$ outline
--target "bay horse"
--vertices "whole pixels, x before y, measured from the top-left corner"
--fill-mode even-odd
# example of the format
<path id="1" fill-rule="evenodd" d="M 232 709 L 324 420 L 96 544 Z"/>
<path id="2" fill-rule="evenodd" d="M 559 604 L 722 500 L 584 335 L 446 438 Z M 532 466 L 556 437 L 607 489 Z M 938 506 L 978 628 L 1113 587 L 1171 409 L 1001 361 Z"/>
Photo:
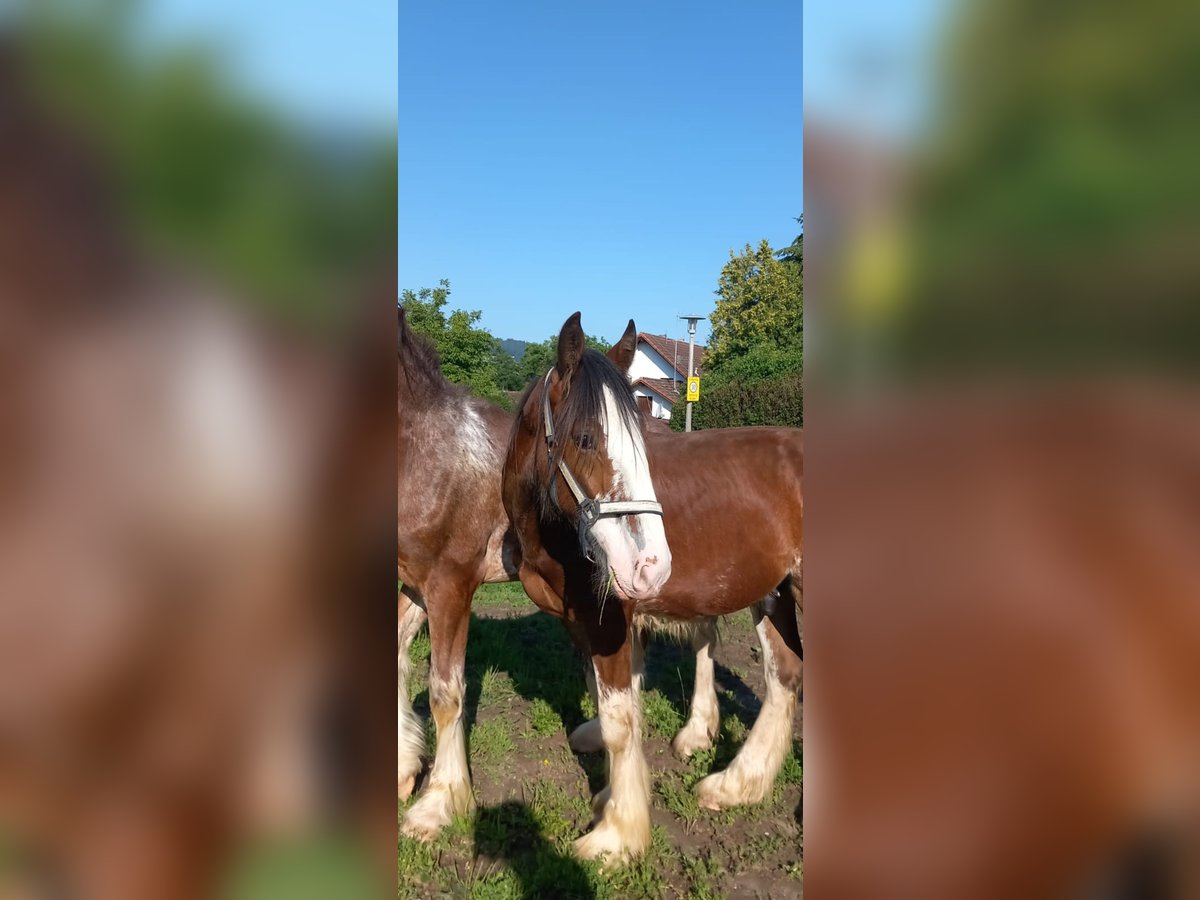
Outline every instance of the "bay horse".
<path id="1" fill-rule="evenodd" d="M 519 551 L 500 497 L 502 463 L 513 420 L 512 414 L 444 378 L 436 348 L 411 330 L 403 306 L 398 308 L 397 359 L 397 568 L 402 585 L 398 601 L 397 784 L 399 800 L 408 799 L 415 786 L 425 745 L 424 730 L 409 701 L 410 644 L 428 617 L 430 638 L 430 701 L 437 730 L 435 759 L 421 797 L 407 813 L 401 830 L 409 836 L 432 840 L 455 815 L 467 812 L 473 805 L 463 723 L 464 673 L 471 600 L 479 585 L 517 579 Z M 711 746 L 719 726 L 712 651 L 715 640 L 715 619 L 696 622 L 690 633 L 696 656 L 696 677 L 690 715 L 671 746 L 683 758 Z M 599 722 L 594 719 L 575 728 L 569 742 L 576 753 L 602 750 Z M 562 602 L 546 597 L 543 608 L 562 617 Z M 575 622 L 565 622 L 577 646 L 586 641 Z"/>
<path id="2" fill-rule="evenodd" d="M 588 639 L 598 691 L 599 719 L 609 763 L 609 785 L 595 797 L 596 827 L 574 843 L 577 855 L 589 859 L 605 854 L 611 864 L 641 853 L 650 842 L 649 776 L 641 744 L 640 657 L 632 635 L 635 623 L 647 617 L 678 620 L 727 614 L 750 606 L 762 648 L 767 700 L 743 747 L 727 769 L 707 776 L 697 787 L 701 805 L 715 809 L 760 801 L 769 790 L 789 748 L 801 680 L 802 654 L 796 611 L 801 607 L 803 432 L 784 428 L 744 428 L 663 434 L 644 430 L 626 375 L 634 355 L 636 332 L 633 322 L 607 355 L 586 348 L 578 312 L 560 330 L 555 367 L 526 390 L 518 409 L 504 463 L 502 497 L 520 547 L 519 574 L 529 596 L 544 609 L 562 603 L 562 614 L 577 621 Z"/>

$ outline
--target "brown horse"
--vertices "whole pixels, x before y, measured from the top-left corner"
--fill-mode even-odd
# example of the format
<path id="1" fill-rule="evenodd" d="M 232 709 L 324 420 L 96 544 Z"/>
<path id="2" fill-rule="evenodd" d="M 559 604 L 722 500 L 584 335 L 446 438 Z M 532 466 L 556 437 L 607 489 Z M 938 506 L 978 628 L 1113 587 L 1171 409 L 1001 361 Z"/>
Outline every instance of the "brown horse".
<path id="1" fill-rule="evenodd" d="M 425 734 L 408 698 L 409 646 L 428 615 L 431 641 L 430 700 L 439 738 L 433 768 L 420 800 L 407 812 L 402 831 L 411 836 L 428 839 L 473 805 L 463 724 L 464 670 L 471 599 L 481 583 L 510 581 L 517 577 L 516 546 L 500 497 L 501 461 L 512 426 L 512 414 L 443 378 L 435 348 L 410 330 L 403 307 L 398 310 L 398 448 L 397 565 L 403 586 L 398 606 L 398 796 L 404 800 L 412 792 L 420 769 Z M 691 637 L 697 654 L 696 681 L 690 717 L 673 742 L 675 751 L 684 757 L 710 746 L 719 726 L 713 671 L 714 621 L 703 620 L 694 624 Z M 597 720 L 582 724 L 571 734 L 571 746 L 581 753 L 602 749 Z M 586 646 L 582 632 L 569 620 L 568 629 L 578 645 Z M 549 599 L 549 611 L 562 615 L 561 601 Z"/>
<path id="2" fill-rule="evenodd" d="M 633 323 L 607 356 L 586 348 L 578 312 L 562 326 L 555 367 L 526 391 L 517 414 L 504 466 L 503 499 L 521 546 L 520 576 L 528 594 L 545 609 L 561 603 L 563 616 L 577 622 L 589 640 L 599 696 L 600 723 L 609 759 L 610 785 L 596 796 L 597 827 L 575 843 L 580 857 L 608 854 L 611 862 L 642 852 L 650 840 L 648 772 L 641 746 L 639 656 L 630 635 L 636 620 L 647 616 L 678 620 L 729 613 L 752 605 L 763 652 L 768 698 L 740 753 L 726 770 L 709 776 L 697 786 L 702 805 L 717 808 L 760 801 L 771 786 L 789 747 L 801 677 L 801 648 L 796 613 L 801 602 L 802 510 L 802 433 L 797 429 L 749 428 L 706 431 L 683 435 L 645 432 L 625 375 L 633 357 L 636 335 Z"/>

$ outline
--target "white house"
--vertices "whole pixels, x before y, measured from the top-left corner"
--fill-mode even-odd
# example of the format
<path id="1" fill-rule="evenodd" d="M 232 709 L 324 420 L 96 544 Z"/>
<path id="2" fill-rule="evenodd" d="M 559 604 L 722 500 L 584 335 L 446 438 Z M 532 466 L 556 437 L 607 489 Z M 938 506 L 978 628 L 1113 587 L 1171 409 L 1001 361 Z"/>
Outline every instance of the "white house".
<path id="1" fill-rule="evenodd" d="M 628 373 L 640 406 L 657 418 L 669 419 L 674 405 L 685 393 L 688 362 L 688 343 L 661 335 L 638 333 L 635 357 Z M 705 348 L 697 343 L 695 347 L 693 374 L 701 374 Z"/>

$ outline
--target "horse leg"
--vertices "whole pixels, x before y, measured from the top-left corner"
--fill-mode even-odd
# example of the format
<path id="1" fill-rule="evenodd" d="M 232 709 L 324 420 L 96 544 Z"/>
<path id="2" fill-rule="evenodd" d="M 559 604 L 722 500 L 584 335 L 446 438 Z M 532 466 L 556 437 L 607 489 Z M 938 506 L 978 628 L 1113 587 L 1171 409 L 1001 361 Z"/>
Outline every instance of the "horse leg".
<path id="1" fill-rule="evenodd" d="M 672 741 L 672 750 L 681 758 L 686 759 L 696 752 L 710 748 L 719 729 L 719 711 L 715 689 L 713 647 L 716 637 L 716 617 L 708 617 L 694 622 L 692 626 L 692 646 L 696 655 L 695 676 L 689 719 Z"/>
<path id="2" fill-rule="evenodd" d="M 574 842 L 575 853 L 582 858 L 593 858 L 607 854 L 607 865 L 619 863 L 644 851 L 650 844 L 649 774 L 641 742 L 641 715 L 638 685 L 640 680 L 634 670 L 634 657 L 629 626 L 625 624 L 619 643 L 592 641 L 592 647 L 602 646 L 609 651 L 607 655 L 595 652 L 593 659 L 597 682 L 598 706 L 603 742 L 608 755 L 609 786 L 597 797 L 598 821 L 593 830 Z"/>
<path id="3" fill-rule="evenodd" d="M 574 645 L 584 659 L 589 661 L 584 670 L 589 692 L 595 705 L 598 701 L 593 667 L 590 662 L 591 652 L 585 625 L 577 620 L 567 618 L 562 600 L 534 568 L 523 562 L 519 568 L 519 576 L 523 587 L 527 594 L 540 609 L 560 617 Z M 587 753 L 598 752 L 603 749 L 603 744 L 599 719 L 594 718 L 578 726 L 569 736 L 569 745 L 575 753 Z"/>
<path id="4" fill-rule="evenodd" d="M 410 645 L 427 617 L 422 602 L 414 590 L 407 585 L 401 588 L 401 595 L 398 602 L 398 684 L 397 693 L 398 703 L 397 736 L 398 759 L 397 772 L 398 800 L 406 800 L 411 794 L 421 767 L 421 756 L 425 748 L 424 727 L 413 710 L 409 696 L 409 680 L 412 668 L 409 652 Z"/>
<path id="5" fill-rule="evenodd" d="M 463 712 L 465 693 L 464 674 L 470 603 L 475 585 L 452 581 L 436 583 L 425 592 L 431 643 L 431 656 L 429 685 L 431 709 L 437 730 L 437 744 L 435 758 L 428 782 L 419 799 L 405 816 L 402 831 L 408 836 L 432 840 L 455 816 L 468 812 L 474 805 L 467 762 Z"/>
<path id="6" fill-rule="evenodd" d="M 598 716 L 583 723 L 573 730 L 569 738 L 569 744 L 575 753 L 589 753 L 598 752 L 604 749 L 600 720 Z M 639 696 L 642 690 L 644 678 L 644 656 L 646 635 L 645 631 L 635 626 L 630 631 L 630 648 L 632 672 L 636 682 L 635 688 Z M 591 664 L 585 667 L 585 676 L 589 692 L 595 708 L 599 710 L 599 701 L 594 668 Z M 583 630 L 567 626 L 575 644 L 586 656 L 590 656 L 586 635 Z"/>
<path id="7" fill-rule="evenodd" d="M 596 753 L 604 749 L 602 731 L 599 716 L 582 723 L 573 730 L 568 739 L 569 745 L 575 753 Z M 585 678 L 594 708 L 599 709 L 599 700 L 594 666 L 591 661 L 591 653 L 585 629 L 578 623 L 564 622 L 573 642 L 585 659 Z"/>
<path id="8" fill-rule="evenodd" d="M 709 809 L 756 803 L 762 800 L 771 788 L 790 746 L 802 672 L 800 641 L 796 618 L 796 592 L 790 576 L 780 588 L 780 597 L 766 616 L 758 605 L 752 608 L 762 650 L 766 690 L 766 700 L 744 745 L 728 768 L 705 778 L 697 786 L 699 805 Z"/>

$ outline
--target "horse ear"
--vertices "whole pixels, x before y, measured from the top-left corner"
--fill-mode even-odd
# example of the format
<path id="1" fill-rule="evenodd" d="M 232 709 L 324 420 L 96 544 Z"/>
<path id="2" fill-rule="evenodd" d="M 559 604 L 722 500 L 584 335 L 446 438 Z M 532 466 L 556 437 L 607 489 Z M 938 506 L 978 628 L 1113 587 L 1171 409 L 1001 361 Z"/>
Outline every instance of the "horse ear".
<path id="1" fill-rule="evenodd" d="M 628 323 L 626 330 L 618 342 L 610 348 L 607 354 L 608 358 L 625 374 L 627 375 L 635 354 L 637 333 L 634 321 L 630 319 Z"/>
<path id="2" fill-rule="evenodd" d="M 560 377 L 567 378 L 575 371 L 585 350 L 585 338 L 581 323 L 581 316 L 580 312 L 575 312 L 564 324 L 558 339 L 556 368 Z"/>

